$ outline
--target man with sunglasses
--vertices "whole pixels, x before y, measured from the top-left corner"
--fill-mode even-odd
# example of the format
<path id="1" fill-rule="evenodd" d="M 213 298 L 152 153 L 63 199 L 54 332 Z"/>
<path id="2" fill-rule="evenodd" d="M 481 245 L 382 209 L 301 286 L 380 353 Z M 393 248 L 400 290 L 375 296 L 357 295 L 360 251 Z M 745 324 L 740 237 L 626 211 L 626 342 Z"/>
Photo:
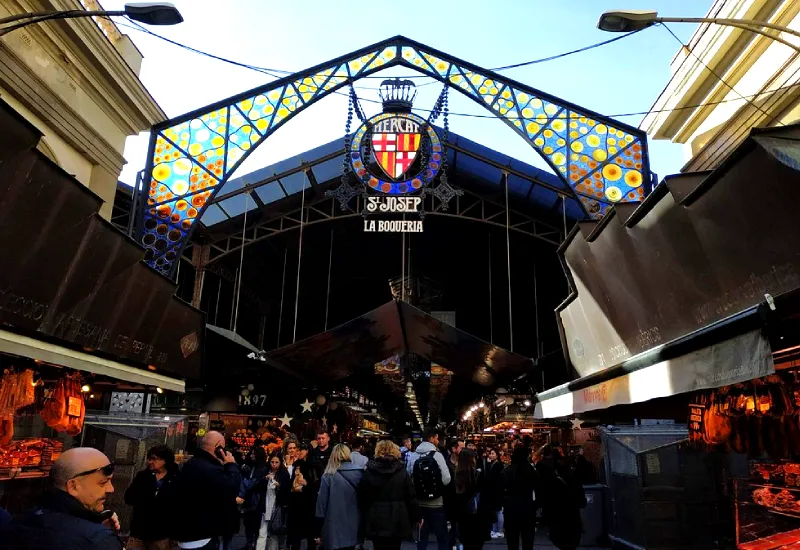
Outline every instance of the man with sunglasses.
<path id="1" fill-rule="evenodd" d="M 44 496 L 41 506 L 33 511 L 16 518 L 0 534 L 0 550 L 52 550 L 68 548 L 74 550 L 122 550 L 123 546 L 116 532 L 120 528 L 117 516 L 105 510 L 105 502 L 109 494 L 114 492 L 112 481 L 114 465 L 101 451 L 91 448 L 76 448 L 65 451 L 54 464 L 50 474 L 54 488 Z"/>

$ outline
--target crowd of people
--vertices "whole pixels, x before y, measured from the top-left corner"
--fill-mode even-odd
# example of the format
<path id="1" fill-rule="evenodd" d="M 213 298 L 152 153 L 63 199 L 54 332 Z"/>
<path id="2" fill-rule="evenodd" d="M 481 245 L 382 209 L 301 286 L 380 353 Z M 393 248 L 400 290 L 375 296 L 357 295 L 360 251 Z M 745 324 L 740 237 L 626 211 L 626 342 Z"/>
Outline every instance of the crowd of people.
<path id="1" fill-rule="evenodd" d="M 279 450 L 257 444 L 246 457 L 236 457 L 227 449 L 224 435 L 213 430 L 204 435 L 194 456 L 179 469 L 171 449 L 160 445 L 149 450 L 147 468 L 138 474 L 125 492 L 125 503 L 133 508 L 129 536 L 123 545 L 118 517 L 104 505 L 113 490 L 114 463 L 93 447 L 69 449 L 56 461 L 51 472 L 52 488 L 35 509 L 7 521 L 0 531 L 0 550 L 98 549 L 103 550 L 140 549 L 144 550 L 197 549 L 230 550 L 234 535 L 244 528 L 247 550 L 300 550 L 304 542 L 307 549 L 339 550 L 360 548 L 368 539 L 376 550 L 399 550 L 404 540 L 416 540 L 417 550 L 426 550 L 430 536 L 435 536 L 439 550 L 480 550 L 486 541 L 504 536 L 509 550 L 532 550 L 537 523 L 546 526 L 551 542 L 561 550 L 575 550 L 581 539 L 580 509 L 586 504 L 583 487 L 575 470 L 554 446 L 533 449 L 529 441 L 516 441 L 512 448 L 479 448 L 456 438 L 444 445 L 438 432 L 431 429 L 414 449 L 409 438 L 397 444 L 386 438 L 373 447 L 360 439 L 334 444 L 328 431 L 322 428 L 313 442 L 302 442 L 289 436 Z"/>

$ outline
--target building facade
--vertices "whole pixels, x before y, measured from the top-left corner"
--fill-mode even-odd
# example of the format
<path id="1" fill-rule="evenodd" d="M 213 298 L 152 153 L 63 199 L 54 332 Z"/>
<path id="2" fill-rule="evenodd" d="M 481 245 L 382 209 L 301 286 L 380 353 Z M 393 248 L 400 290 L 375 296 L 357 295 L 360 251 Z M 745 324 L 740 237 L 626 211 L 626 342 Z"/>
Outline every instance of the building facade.
<path id="1" fill-rule="evenodd" d="M 672 77 L 639 127 L 655 139 L 667 139 L 684 145 L 686 162 L 681 171 L 691 172 L 715 169 L 738 146 L 746 139 L 751 128 L 780 127 L 800 120 L 800 54 L 785 44 L 751 31 L 715 24 L 701 24 L 686 45 L 674 57 L 671 64 Z M 792 0 L 715 0 L 706 17 L 761 21 L 800 31 L 800 3 Z M 789 34 L 763 29 L 790 43 L 800 45 L 800 38 Z"/>
<path id="2" fill-rule="evenodd" d="M 126 138 L 148 129 L 166 116 L 138 78 L 142 56 L 130 39 L 108 20 L 79 18 L 37 23 L 0 36 L 0 97 L 44 134 L 38 147 L 50 159 L 104 200 L 100 215 L 110 220 L 119 175 L 125 162 L 123 155 Z M 97 0 L 9 0 L 0 3 L 0 18 L 30 12 L 81 9 L 102 10 Z"/>

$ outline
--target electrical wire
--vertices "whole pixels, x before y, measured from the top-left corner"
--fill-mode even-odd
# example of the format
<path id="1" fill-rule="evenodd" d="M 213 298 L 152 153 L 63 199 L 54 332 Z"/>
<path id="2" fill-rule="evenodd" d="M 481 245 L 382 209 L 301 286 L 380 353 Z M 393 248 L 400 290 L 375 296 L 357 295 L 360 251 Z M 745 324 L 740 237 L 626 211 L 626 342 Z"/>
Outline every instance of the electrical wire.
<path id="1" fill-rule="evenodd" d="M 737 91 L 724 79 L 700 58 L 689 46 L 685 45 L 669 27 L 668 25 L 662 23 L 661 26 L 663 26 L 676 41 L 684 48 L 702 65 L 715 77 L 731 91 L 737 95 L 741 99 L 747 102 L 751 106 L 763 114 L 774 123 L 776 121 L 775 117 L 770 115 L 752 101 L 741 94 Z M 784 125 L 782 121 L 777 121 L 780 125 Z"/>
<path id="2" fill-rule="evenodd" d="M 143 32 L 177 46 L 201 55 L 204 55 L 217 60 L 230 63 L 234 65 L 259 71 L 279 79 L 280 77 L 272 73 L 279 73 L 285 76 L 295 72 L 278 69 L 260 67 L 232 60 L 203 51 L 170 39 L 156 33 L 132 20 L 128 19 L 134 25 L 129 25 L 122 23 L 115 24 Z M 597 43 L 558 54 L 513 64 L 488 69 L 496 72 L 528 66 L 559 59 L 572 55 L 585 52 L 626 38 L 639 32 L 644 29 L 640 29 Z M 414 79 L 431 79 L 432 81 L 416 86 L 420 87 L 434 84 L 438 81 L 429 75 L 402 75 L 397 78 Z M 383 76 L 370 75 L 362 78 L 371 79 L 383 79 Z M 379 88 L 362 87 L 361 89 L 369 89 L 378 90 Z"/>
<path id="3" fill-rule="evenodd" d="M 749 100 L 758 97 L 798 86 L 800 82 L 780 87 L 775 89 L 744 96 L 740 94 L 698 58 L 698 59 L 710 72 L 740 97 L 665 109 L 652 109 L 645 111 L 641 111 L 604 115 L 609 118 L 620 118 L 693 109 L 722 104 L 735 101 L 745 100 L 763 114 L 774 119 Z M 293 73 L 284 70 L 261 67 L 235 61 L 203 51 L 162 36 L 133 21 L 127 20 L 134 24 L 130 25 L 115 21 L 116 25 L 140 31 L 197 54 L 205 56 L 223 62 L 262 73 L 277 79 Z M 512 69 L 558 59 L 606 45 L 640 32 L 635 31 L 608 40 L 552 56 L 491 69 L 497 71 Z M 496 114 L 482 114 L 450 112 L 451 115 L 468 118 L 482 118 L 500 120 Z M 438 81 L 429 76 L 419 75 L 409 75 L 401 78 L 431 78 L 432 81 L 418 86 L 437 84 Z M 360 101 L 381 105 L 381 101 L 368 98 L 359 98 Z M 663 25 L 674 38 L 684 47 L 683 43 L 667 26 Z M 430 113 L 433 109 L 415 108 L 417 112 Z M 354 86 L 358 89 L 377 90 L 380 88 Z M 336 90 L 334 93 L 347 97 L 349 93 Z M 553 120 L 559 117 L 546 117 L 537 120 Z M 386 78 L 375 76 L 368 76 L 362 78 Z M 690 50 L 693 56 L 697 56 Z"/>

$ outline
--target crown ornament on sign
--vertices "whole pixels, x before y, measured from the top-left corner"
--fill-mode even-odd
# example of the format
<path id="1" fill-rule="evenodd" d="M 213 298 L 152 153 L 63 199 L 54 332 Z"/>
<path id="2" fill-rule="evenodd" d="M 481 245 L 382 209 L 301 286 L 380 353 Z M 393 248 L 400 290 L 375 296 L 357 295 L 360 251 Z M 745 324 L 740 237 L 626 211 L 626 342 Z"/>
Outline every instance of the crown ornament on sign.
<path id="1" fill-rule="evenodd" d="M 383 81 L 380 86 L 379 94 L 382 100 L 384 113 L 410 113 L 412 109 L 412 105 L 417 93 L 413 81 L 396 78 Z"/>

